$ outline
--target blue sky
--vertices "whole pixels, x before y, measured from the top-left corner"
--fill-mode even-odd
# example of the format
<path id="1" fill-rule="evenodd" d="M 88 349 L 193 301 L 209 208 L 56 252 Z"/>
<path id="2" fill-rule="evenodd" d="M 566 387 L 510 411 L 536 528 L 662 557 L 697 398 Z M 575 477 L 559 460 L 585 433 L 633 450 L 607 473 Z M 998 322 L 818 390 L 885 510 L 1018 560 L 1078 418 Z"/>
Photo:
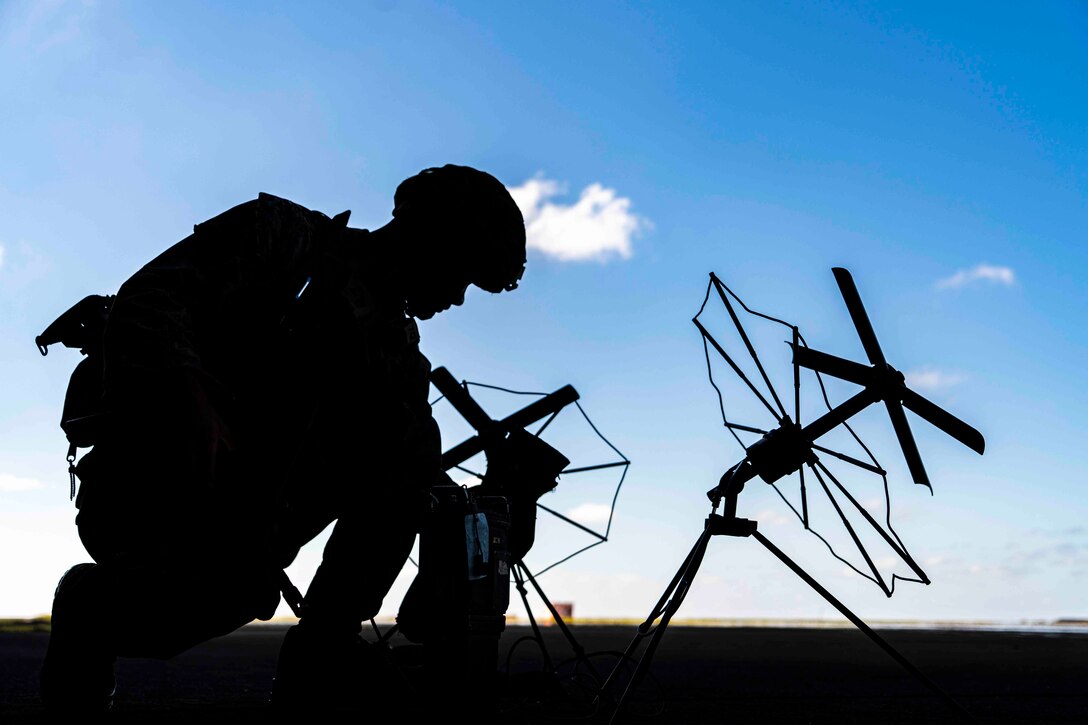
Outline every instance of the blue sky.
<path id="1" fill-rule="evenodd" d="M 425 353 L 458 377 L 525 390 L 549 390 L 571 382 L 598 427 L 634 462 L 620 497 L 610 541 L 546 575 L 541 582 L 555 599 L 574 601 L 576 615 L 637 616 L 649 610 L 698 533 L 708 508 L 703 493 L 742 455 L 722 429 L 698 334 L 691 324 L 712 269 L 753 307 L 797 323 L 813 347 L 856 360 L 864 358 L 829 269 L 851 269 L 888 357 L 925 394 L 983 431 L 989 448 L 982 458 L 912 417 L 936 495 L 910 483 L 885 415 L 874 409 L 859 416 L 857 428 L 889 472 L 896 528 L 934 582 L 902 586 L 891 600 L 830 557 L 765 485 L 752 483 L 741 510 L 847 603 L 869 618 L 1021 620 L 1087 614 L 1088 532 L 1084 492 L 1088 409 L 1081 368 L 1086 356 L 1085 270 L 1088 13 L 1081 4 L 703 3 L 204 3 L 56 2 L 0 3 L 0 363 L 5 383 L 0 389 L 0 616 L 46 612 L 56 578 L 82 554 L 67 497 L 63 435 L 56 424 L 74 350 L 39 357 L 32 340 L 55 316 L 86 294 L 113 292 L 132 272 L 199 222 L 264 190 L 331 214 L 351 208 L 353 225 L 374 228 L 388 220 L 395 184 L 422 168 L 452 161 L 495 173 L 525 204 L 532 248 L 524 283 L 512 294 L 469 293 L 466 305 L 421 325 Z M 689 616 L 827 617 L 833 611 L 748 540 L 716 540 L 683 613 Z M 613 483 L 565 477 L 552 505 L 593 519 Z M 759 330 L 760 349 L 788 379 L 788 352 L 774 330 Z M 580 542 L 571 531 L 548 528 L 539 555 Z M 597 455 L 575 419 L 565 433 L 588 462 Z M 315 545 L 291 571 L 302 581 L 320 553 Z M 879 500 L 879 483 L 859 477 L 853 484 L 869 500 Z M 439 409 L 447 442 L 461 440 L 456 420 Z M 742 390 L 726 395 L 746 415 Z M 382 611 L 393 614 L 402 580 Z M 521 402 L 494 398 L 495 409 Z"/>

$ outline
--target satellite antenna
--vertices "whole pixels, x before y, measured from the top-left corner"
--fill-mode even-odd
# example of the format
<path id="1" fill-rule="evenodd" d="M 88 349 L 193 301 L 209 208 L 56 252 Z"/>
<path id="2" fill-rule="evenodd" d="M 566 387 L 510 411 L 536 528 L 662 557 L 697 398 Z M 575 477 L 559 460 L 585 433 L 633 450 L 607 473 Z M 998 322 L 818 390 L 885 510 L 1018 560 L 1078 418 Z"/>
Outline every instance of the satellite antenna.
<path id="1" fill-rule="evenodd" d="M 722 475 L 717 486 L 706 493 L 713 505 L 700 536 L 602 688 L 606 692 L 626 662 L 631 660 L 644 639 L 651 638 L 645 652 L 637 664 L 613 713 L 613 723 L 618 719 L 628 699 L 640 683 L 669 624 L 688 594 L 712 536 L 753 537 L 912 675 L 959 712 L 970 717 L 962 707 L 759 531 L 757 521 L 737 517 L 737 501 L 747 482 L 757 477 L 769 484 L 794 473 L 799 475 L 804 526 L 810 528 L 804 473 L 806 466 L 816 477 L 873 572 L 873 579 L 890 597 L 892 591 L 881 578 L 866 549 L 833 496 L 827 479 L 848 499 L 925 584 L 930 582 L 897 537 L 882 528 L 818 459 L 817 450 L 884 476 L 884 472 L 875 461 L 866 463 L 817 444 L 817 440 L 841 425 L 849 429 L 848 420 L 872 404 L 884 402 L 914 482 L 932 489 L 903 408 L 907 408 L 981 455 L 985 446 L 983 436 L 974 428 L 906 387 L 904 375 L 887 363 L 849 271 L 834 267 L 833 274 L 871 366 L 867 366 L 806 347 L 797 327 L 750 309 L 711 272 L 706 297 L 693 322 L 702 335 L 710 369 L 709 344 L 778 421 L 771 431 L 729 422 L 722 413 L 726 428 L 762 435 L 758 441 L 746 447 L 745 456 Z M 747 312 L 783 325 L 792 331 L 794 390 L 794 418 L 787 413 L 729 298 L 735 299 Z M 711 288 L 717 292 L 774 402 L 769 401 L 699 320 L 709 300 Z M 800 368 L 826 374 L 864 387 L 861 391 L 814 420 L 801 425 Z"/>
<path id="2" fill-rule="evenodd" d="M 478 382 L 462 381 L 458 383 L 445 367 L 440 367 L 432 372 L 432 382 L 441 395 L 432 405 L 445 398 L 477 433 L 443 453 L 442 466 L 444 470 L 455 469 L 481 480 L 484 475 L 463 466 L 469 459 L 486 449 L 491 442 L 504 437 L 514 430 L 525 429 L 542 421 L 541 426 L 530 434 L 540 438 L 560 413 L 570 405 L 574 406 L 596 436 L 618 458 L 606 462 L 566 467 L 560 473 L 561 477 L 619 468 L 620 474 L 611 495 L 607 523 L 602 531 L 575 520 L 538 501 L 537 509 L 591 537 L 591 542 L 538 569 L 534 574 L 538 576 L 595 547 L 608 541 L 616 504 L 631 462 L 624 454 L 603 435 L 582 407 L 577 391 L 569 384 L 549 394 L 514 390 Z M 492 420 L 469 391 L 473 387 L 517 395 L 537 396 L 537 400 L 500 420 Z"/>
<path id="3" fill-rule="evenodd" d="M 562 410 L 571 405 L 576 406 L 595 433 L 620 458 L 616 461 L 584 466 L 563 468 L 560 475 L 569 475 L 612 468 L 624 469 L 611 499 L 613 510 L 630 461 L 604 437 L 588 417 L 578 401 L 580 396 L 572 386 L 568 385 L 548 394 L 501 420 L 492 419 L 468 391 L 470 383 L 459 383 L 445 367 L 439 367 L 431 372 L 431 383 L 477 433 L 443 453 L 442 468 L 446 470 L 456 469 L 482 479 L 481 475 L 462 466 L 467 460 L 516 431 L 544 421 L 534 434 L 538 438 Z M 522 559 L 514 561 L 511 568 L 514 583 L 520 595 L 534 633 L 531 639 L 537 643 L 549 672 L 555 669 L 529 602 L 526 584 L 531 585 L 572 649 L 577 661 L 586 665 L 596 680 L 601 681 L 582 647 L 554 605 L 545 594 L 536 577 L 542 573 L 607 540 L 609 532 L 600 533 L 538 502 L 535 507 L 593 536 L 594 542 L 543 568 L 534 574 Z"/>

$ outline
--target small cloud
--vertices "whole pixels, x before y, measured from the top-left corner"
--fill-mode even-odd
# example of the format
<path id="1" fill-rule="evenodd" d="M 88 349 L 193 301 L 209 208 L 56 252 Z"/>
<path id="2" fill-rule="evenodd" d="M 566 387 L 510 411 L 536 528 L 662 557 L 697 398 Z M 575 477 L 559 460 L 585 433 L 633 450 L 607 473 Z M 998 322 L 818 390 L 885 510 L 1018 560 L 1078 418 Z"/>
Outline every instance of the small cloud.
<path id="1" fill-rule="evenodd" d="M 38 489 L 43 488 L 43 484 L 39 480 L 30 478 L 19 477 L 8 474 L 0 474 L 0 491 L 7 492 L 18 492 Z"/>
<path id="2" fill-rule="evenodd" d="M 0 268 L 1 270 L 3 266 L 4 256 L 4 250 L 5 252 L 3 245 L 0 245 Z"/>
<path id="3" fill-rule="evenodd" d="M 976 282 L 987 282 L 1009 286 L 1014 285 L 1016 280 L 1014 272 L 1010 267 L 996 266 L 983 263 L 970 269 L 960 270 L 951 276 L 937 282 L 937 289 L 957 289 Z"/>
<path id="4" fill-rule="evenodd" d="M 905 381 L 908 387 L 913 389 L 934 392 L 946 390 L 959 384 L 966 380 L 966 376 L 961 374 L 946 372 L 931 368 L 922 369 L 905 373 Z"/>
<path id="5" fill-rule="evenodd" d="M 571 205 L 555 204 L 551 199 L 566 192 L 565 185 L 538 175 L 519 186 L 508 189 L 522 212 L 526 223 L 527 246 L 559 261 L 606 261 L 615 257 L 626 259 L 632 256 L 632 239 L 651 225 L 648 219 L 631 212 L 631 199 L 619 196 L 615 190 L 595 182 L 583 189 L 578 200 Z"/>
<path id="6" fill-rule="evenodd" d="M 608 522 L 611 512 L 611 508 L 607 505 L 587 502 L 582 504 L 567 512 L 566 515 L 569 518 L 585 525 L 604 524 Z"/>

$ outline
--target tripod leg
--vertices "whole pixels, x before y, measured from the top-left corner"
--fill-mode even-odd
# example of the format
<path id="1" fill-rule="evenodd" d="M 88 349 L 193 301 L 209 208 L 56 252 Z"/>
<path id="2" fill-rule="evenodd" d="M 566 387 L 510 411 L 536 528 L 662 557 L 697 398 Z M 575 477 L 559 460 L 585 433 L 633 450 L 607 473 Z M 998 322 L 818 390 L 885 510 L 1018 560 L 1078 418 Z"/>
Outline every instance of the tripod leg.
<path id="1" fill-rule="evenodd" d="M 653 623 L 660 615 L 699 547 L 705 545 L 703 539 L 705 535 L 705 530 L 704 535 L 699 538 L 678 569 L 672 580 L 645 621 L 637 629 L 636 634 L 624 652 L 619 662 L 602 686 L 602 692 L 606 692 L 625 661 L 632 659 L 635 651 L 641 642 L 652 630 Z"/>
<path id="2" fill-rule="evenodd" d="M 596 683 L 600 683 L 601 677 L 592 664 L 585 656 L 585 650 L 576 639 L 565 622 L 541 588 L 535 578 L 522 561 L 515 563 L 514 572 L 520 571 L 518 578 L 524 577 L 533 587 L 539 597 L 551 614 L 553 620 L 559 628 L 571 647 L 577 660 L 587 666 Z M 548 660 L 549 669 L 553 669 L 550 660 Z M 528 611 L 528 602 L 524 601 L 525 605 Z M 541 644 L 543 650 L 543 642 Z"/>
<path id="3" fill-rule="evenodd" d="M 514 578 L 516 587 L 520 595 L 532 628 L 533 634 L 533 638 L 537 643 L 540 650 L 544 658 L 546 668 L 548 672 L 554 672 L 554 666 L 543 640 L 542 634 L 529 604 L 525 582 L 522 572 L 529 573 L 524 568 L 523 564 L 519 561 L 511 568 Z"/>
<path id="4" fill-rule="evenodd" d="M 639 629 L 635 639 L 624 655 L 625 661 L 639 641 L 647 635 L 657 614 L 661 613 L 661 621 L 653 631 L 651 639 L 645 653 L 639 661 L 623 694 L 617 704 L 610 722 L 617 722 L 629 696 L 633 693 L 642 680 L 652 661 L 657 648 L 672 618 L 681 606 L 700 567 L 712 533 L 708 523 L 695 545 L 659 603 L 655 610 Z M 624 661 L 620 661 L 609 679 L 610 681 Z M 671 591 L 672 596 L 661 610 L 662 602 L 668 598 Z"/>
<path id="5" fill-rule="evenodd" d="M 945 701 L 949 706 L 973 723 L 975 718 L 964 707 L 918 669 L 897 650 L 868 626 L 865 622 L 838 600 L 797 564 L 760 533 L 757 531 L 752 534 L 758 541 L 841 613 L 876 644 L 904 668 L 910 674 Z"/>

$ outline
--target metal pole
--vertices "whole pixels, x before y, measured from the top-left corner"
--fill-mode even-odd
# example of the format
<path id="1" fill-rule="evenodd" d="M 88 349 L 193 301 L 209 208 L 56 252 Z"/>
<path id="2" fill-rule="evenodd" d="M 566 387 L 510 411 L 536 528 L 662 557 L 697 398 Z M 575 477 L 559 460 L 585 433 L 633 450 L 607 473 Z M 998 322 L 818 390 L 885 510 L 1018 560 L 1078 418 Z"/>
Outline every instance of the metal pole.
<path id="1" fill-rule="evenodd" d="M 760 533 L 756 531 L 752 535 L 766 548 L 842 614 L 861 631 L 919 681 L 936 694 L 958 713 L 974 723 L 976 719 L 957 701 L 919 670 L 897 650 L 880 636 L 791 559 Z"/>

